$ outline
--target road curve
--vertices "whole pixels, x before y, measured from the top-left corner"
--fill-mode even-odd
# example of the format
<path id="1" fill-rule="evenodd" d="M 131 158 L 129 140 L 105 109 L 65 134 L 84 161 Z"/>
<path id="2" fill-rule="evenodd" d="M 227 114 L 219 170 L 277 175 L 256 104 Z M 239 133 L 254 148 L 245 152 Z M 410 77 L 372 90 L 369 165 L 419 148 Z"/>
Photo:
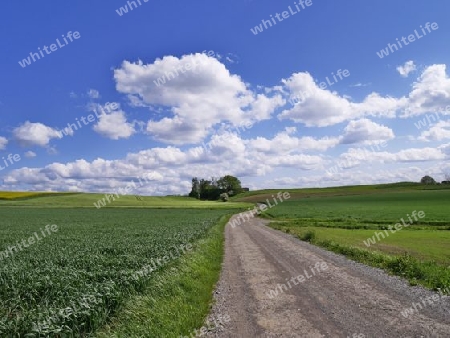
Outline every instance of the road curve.
<path id="1" fill-rule="evenodd" d="M 220 279 L 215 294 L 215 303 L 208 320 L 212 325 L 205 336 L 212 337 L 359 337 L 450 337 L 450 297 L 435 298 L 437 294 L 419 287 L 411 287 L 405 282 L 378 269 L 371 268 L 298 240 L 291 236 L 267 227 L 264 220 L 254 218 L 234 228 L 229 222 L 225 230 L 225 256 Z M 413 310 L 406 319 L 402 312 L 409 308 Z M 427 303 L 426 297 L 434 296 L 435 302 L 431 297 Z M 413 309 L 413 304 L 422 302 Z"/>

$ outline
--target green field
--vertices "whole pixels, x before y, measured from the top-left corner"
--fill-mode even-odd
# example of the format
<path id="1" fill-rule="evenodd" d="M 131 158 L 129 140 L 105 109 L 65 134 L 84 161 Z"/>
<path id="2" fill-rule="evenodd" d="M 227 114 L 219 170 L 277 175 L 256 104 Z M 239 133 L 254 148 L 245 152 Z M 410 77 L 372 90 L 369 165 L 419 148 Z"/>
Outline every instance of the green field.
<path id="1" fill-rule="evenodd" d="M 281 219 L 314 218 L 336 219 L 341 220 L 348 219 L 360 222 L 369 221 L 386 221 L 395 222 L 415 210 L 426 212 L 426 217 L 421 221 L 426 222 L 438 222 L 450 224 L 450 218 L 449 214 L 450 206 L 450 189 L 445 190 L 417 190 L 398 192 L 392 192 L 380 191 L 376 194 L 329 196 L 299 198 L 297 199 L 293 198 L 282 203 L 277 208 L 267 213 L 275 217 Z"/>
<path id="2" fill-rule="evenodd" d="M 40 240 L 27 248 L 10 250 L 8 257 L 1 256 L 0 267 L 0 336 L 16 336 L 35 333 L 29 336 L 68 334 L 79 335 L 97 330 L 133 296 L 148 290 L 148 285 L 161 273 L 167 272 L 180 258 L 191 254 L 186 245 L 191 244 L 194 251 L 200 240 L 208 237 L 211 230 L 223 215 L 235 212 L 229 209 L 162 209 L 106 208 L 102 209 L 9 207 L 0 206 L 0 252 L 17 243 L 30 238 L 36 231 Z M 41 230 L 48 224 L 58 225 L 57 231 L 43 237 Z M 191 311 L 192 318 L 186 318 L 185 323 L 193 324 L 206 314 Z M 187 332 L 195 327 L 180 326 L 180 333 Z M 160 294 L 160 288 L 152 293 Z M 214 283 L 209 280 L 210 288 Z M 182 244 L 186 250 L 180 250 Z"/>
<path id="3" fill-rule="evenodd" d="M 344 187 L 332 192 L 325 190 L 314 195 L 298 193 L 292 198 L 267 211 L 264 216 L 273 220 L 271 226 L 328 249 L 345 254 L 351 258 L 365 263 L 384 268 L 389 271 L 407 277 L 412 283 L 420 283 L 432 288 L 444 288 L 450 286 L 450 189 L 419 189 L 415 186 L 397 188 L 383 189 L 375 187 L 352 187 L 346 191 Z M 394 233 L 389 231 L 389 227 L 399 223 L 402 218 L 409 225 Z M 414 212 L 424 211 L 425 217 L 417 221 L 412 217 L 413 223 L 409 221 L 407 216 Z M 373 237 L 375 233 L 382 233 L 386 236 Z M 375 243 L 369 243 L 368 238 L 376 239 Z"/>
<path id="4" fill-rule="evenodd" d="M 344 186 L 321 188 L 284 189 L 270 189 L 251 191 L 243 193 L 237 196 L 232 197 L 231 200 L 256 203 L 257 202 L 263 201 L 267 198 L 271 199 L 271 196 L 282 190 L 290 193 L 293 199 L 307 198 L 312 197 L 322 197 L 339 196 L 360 195 L 377 194 L 385 192 L 389 193 L 394 192 L 410 192 L 428 190 L 448 190 L 450 187 L 447 185 L 423 185 L 419 183 L 409 182 L 401 182 L 396 183 L 373 185 L 366 185 Z"/>
<path id="5" fill-rule="evenodd" d="M 430 261 L 434 261 L 444 266 L 450 266 L 450 231 L 427 230 L 415 231 L 409 231 L 405 229 L 381 240 L 377 244 L 369 246 L 371 250 L 396 255 L 408 254 L 421 260 Z M 313 231 L 316 235 L 316 240 L 329 240 L 347 246 L 358 247 L 363 249 L 367 249 L 363 241 L 374 235 L 375 230 L 351 230 L 345 229 L 303 226 L 288 224 L 273 224 L 273 226 L 282 229 L 288 227 L 292 233 L 302 236 L 307 233 Z"/>
<path id="6" fill-rule="evenodd" d="M 0 192 L 0 206 L 41 207 L 47 208 L 50 207 L 59 207 L 96 208 L 94 204 L 105 197 L 105 194 L 67 193 L 26 193 Z M 115 208 L 119 207 L 138 208 L 224 208 L 226 209 L 248 207 L 253 204 L 244 205 L 243 203 L 229 202 L 225 203 L 216 201 L 200 201 L 194 198 L 173 196 L 156 197 L 150 196 L 135 196 L 119 195 L 119 197 L 114 195 L 115 199 L 106 204 L 103 208 Z"/>

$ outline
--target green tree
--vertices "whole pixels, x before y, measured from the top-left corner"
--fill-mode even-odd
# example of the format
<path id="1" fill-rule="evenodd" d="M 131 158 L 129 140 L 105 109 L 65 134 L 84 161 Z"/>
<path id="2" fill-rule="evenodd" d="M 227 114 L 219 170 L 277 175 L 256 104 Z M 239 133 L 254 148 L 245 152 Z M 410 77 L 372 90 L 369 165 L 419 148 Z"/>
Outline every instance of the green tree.
<path id="1" fill-rule="evenodd" d="M 427 175 L 427 176 L 422 177 L 421 182 L 423 184 L 429 185 L 433 185 L 437 183 L 436 182 L 435 179 L 430 176 Z"/>
<path id="2" fill-rule="evenodd" d="M 189 197 L 193 197 L 199 199 L 200 199 L 200 194 L 201 190 L 200 187 L 200 183 L 197 177 L 193 177 L 195 178 L 192 178 L 192 188 L 190 194 L 189 192 Z"/>
<path id="3" fill-rule="evenodd" d="M 217 186 L 214 179 L 210 180 L 201 179 L 200 182 L 200 199 L 205 200 L 218 200 L 221 192 L 219 188 Z"/>
<path id="4" fill-rule="evenodd" d="M 230 175 L 226 175 L 218 180 L 217 181 L 218 188 L 224 192 L 231 196 L 237 194 L 238 194 L 243 191 L 242 190 L 241 181 L 236 177 Z"/>
<path id="5" fill-rule="evenodd" d="M 227 175 L 218 179 L 213 177 L 211 180 L 201 179 L 196 177 L 192 178 L 192 186 L 191 191 L 188 196 L 203 200 L 217 200 L 221 199 L 224 200 L 225 195 L 230 196 L 240 193 L 244 189 L 242 189 L 240 180 L 232 175 Z"/>

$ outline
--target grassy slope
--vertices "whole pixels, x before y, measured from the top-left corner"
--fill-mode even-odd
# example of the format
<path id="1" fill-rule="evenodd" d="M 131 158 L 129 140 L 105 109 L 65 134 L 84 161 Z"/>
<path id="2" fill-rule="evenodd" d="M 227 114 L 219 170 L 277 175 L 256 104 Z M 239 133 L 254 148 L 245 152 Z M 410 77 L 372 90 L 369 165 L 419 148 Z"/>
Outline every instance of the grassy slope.
<path id="1" fill-rule="evenodd" d="M 422 221 L 429 222 L 436 221 L 434 222 L 450 223 L 449 209 L 450 199 L 450 189 L 445 190 L 414 190 L 398 192 L 381 190 L 376 194 L 331 196 L 300 198 L 292 198 L 280 204 L 277 208 L 269 210 L 267 214 L 280 219 L 313 218 L 318 219 L 341 219 L 362 221 L 366 220 L 371 221 L 387 221 L 398 222 L 400 218 L 404 218 L 413 211 L 424 211 L 426 216 Z"/>
<path id="2" fill-rule="evenodd" d="M 105 198 L 104 194 L 71 193 L 65 194 L 43 194 L 41 193 L 26 195 L 26 193 L 15 193 L 17 197 L 11 199 L 11 193 L 5 192 L 0 192 L 0 206 L 45 207 L 80 207 L 95 208 L 94 204 L 100 199 Z M 227 203 L 212 201 L 200 201 L 192 198 L 184 197 L 158 197 L 142 196 L 139 201 L 135 196 L 125 196 L 119 195 L 120 197 L 105 206 L 106 208 L 115 207 L 159 208 L 242 208 L 249 207 L 250 204 L 235 202 L 227 202 Z M 1 200 L 2 196 L 9 196 L 8 200 Z"/>
<path id="3" fill-rule="evenodd" d="M 270 201 L 272 195 L 276 195 L 280 191 L 290 192 L 292 199 L 296 199 L 312 197 L 321 197 L 336 196 L 376 194 L 383 192 L 383 191 L 387 193 L 396 192 L 423 190 L 438 190 L 450 188 L 449 186 L 442 185 L 430 186 L 425 186 L 417 183 L 407 182 L 401 182 L 399 183 L 372 185 L 367 185 L 345 186 L 339 187 L 317 188 L 291 189 L 269 189 L 246 192 L 238 195 L 231 198 L 232 201 L 250 202 L 254 203 L 259 202 L 264 202 L 267 198 Z"/>
<path id="4" fill-rule="evenodd" d="M 444 266 L 450 266 L 450 231 L 423 230 L 419 231 L 414 231 L 402 230 L 370 246 L 370 250 L 393 255 L 397 255 L 408 254 L 420 260 L 430 261 L 434 261 Z M 363 241 L 374 235 L 374 230 L 354 230 L 314 227 L 302 227 L 286 223 L 288 224 L 274 224 L 273 226 L 282 230 L 289 229 L 289 232 L 302 237 L 307 233 L 313 231 L 316 235 L 316 239 L 320 241 L 329 240 L 347 246 L 367 249 Z"/>

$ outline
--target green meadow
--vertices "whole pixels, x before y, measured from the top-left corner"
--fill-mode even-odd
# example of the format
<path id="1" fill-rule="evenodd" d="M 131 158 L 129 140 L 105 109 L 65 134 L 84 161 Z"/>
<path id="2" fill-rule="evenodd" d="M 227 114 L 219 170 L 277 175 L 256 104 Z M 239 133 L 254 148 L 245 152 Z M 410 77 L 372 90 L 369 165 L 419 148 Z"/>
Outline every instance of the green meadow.
<path id="1" fill-rule="evenodd" d="M 253 205 L 250 203 L 241 203 L 233 202 L 225 203 L 217 201 L 200 201 L 193 198 L 177 196 L 165 196 L 159 197 L 153 196 L 113 195 L 108 202 L 106 199 L 104 207 L 97 201 L 105 199 L 105 194 L 83 193 L 27 193 L 5 192 L 0 192 L 0 206 L 37 207 L 63 207 L 92 208 L 96 209 L 95 203 L 102 208 L 116 208 L 120 207 L 137 208 L 211 208 L 215 209 L 220 208 L 228 209 L 248 207 Z"/>
<path id="2" fill-rule="evenodd" d="M 426 222 L 450 223 L 449 211 L 450 209 L 450 189 L 446 190 L 417 190 L 397 192 L 391 192 L 381 191 L 378 193 L 362 194 L 358 195 L 316 196 L 301 198 L 294 198 L 282 203 L 276 208 L 267 213 L 275 218 L 282 219 L 312 218 L 343 219 L 355 220 L 359 222 L 367 221 L 372 222 L 383 221 L 398 222 L 399 219 L 404 218 L 413 211 L 425 211 L 426 217 L 420 221 Z"/>

